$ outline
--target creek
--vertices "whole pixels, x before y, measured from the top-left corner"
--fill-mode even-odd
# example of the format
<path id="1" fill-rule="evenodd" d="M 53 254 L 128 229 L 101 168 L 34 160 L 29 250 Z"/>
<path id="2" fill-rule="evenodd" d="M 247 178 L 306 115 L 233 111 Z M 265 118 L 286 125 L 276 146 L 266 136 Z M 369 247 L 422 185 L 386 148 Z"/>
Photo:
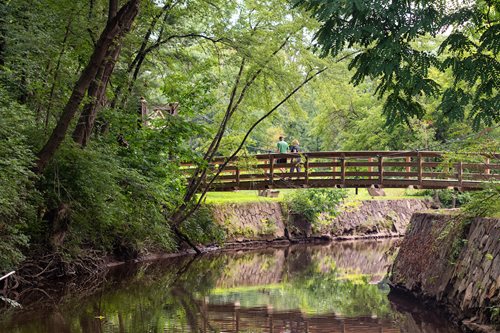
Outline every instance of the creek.
<path id="1" fill-rule="evenodd" d="M 57 286 L 53 292 L 35 291 L 21 309 L 0 312 L 0 332 L 22 333 L 82 332 L 86 333 L 187 332 L 359 332 L 457 333 L 461 332 L 443 314 L 423 306 L 414 300 L 391 293 L 385 277 L 393 256 L 389 254 L 393 240 L 378 241 L 335 242 L 323 245 L 297 245 L 259 250 L 210 253 L 200 257 L 187 256 L 116 267 L 104 278 Z"/>

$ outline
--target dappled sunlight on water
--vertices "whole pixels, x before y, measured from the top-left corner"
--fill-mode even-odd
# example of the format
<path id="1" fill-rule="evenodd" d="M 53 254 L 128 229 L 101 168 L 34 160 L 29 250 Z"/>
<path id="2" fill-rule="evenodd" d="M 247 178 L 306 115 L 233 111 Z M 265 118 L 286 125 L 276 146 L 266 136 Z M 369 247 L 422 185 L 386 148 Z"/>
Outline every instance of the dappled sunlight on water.
<path id="1" fill-rule="evenodd" d="M 389 293 L 384 277 L 391 260 L 387 252 L 391 246 L 391 241 L 371 242 L 333 243 L 326 245 L 300 245 L 284 248 L 211 254 L 196 258 L 186 257 L 143 264 L 119 267 L 103 281 L 96 281 L 92 294 L 65 294 L 63 290 L 53 295 L 39 294 L 38 298 L 33 296 L 23 310 L 10 310 L 0 315 L 0 332 L 38 333 L 59 332 L 119 332 L 325 332 L 376 332 L 459 333 L 442 315 L 419 306 L 414 300 L 405 299 Z"/>

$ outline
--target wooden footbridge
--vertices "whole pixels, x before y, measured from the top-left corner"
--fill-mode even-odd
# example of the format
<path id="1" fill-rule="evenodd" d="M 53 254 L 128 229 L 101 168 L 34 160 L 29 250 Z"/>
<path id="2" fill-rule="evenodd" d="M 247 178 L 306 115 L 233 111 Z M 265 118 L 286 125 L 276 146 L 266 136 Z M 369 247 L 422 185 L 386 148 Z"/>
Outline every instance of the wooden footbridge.
<path id="1" fill-rule="evenodd" d="M 345 151 L 343 152 L 319 152 L 276 154 L 262 154 L 237 157 L 228 162 L 210 189 L 214 191 L 253 190 L 287 188 L 327 188 L 331 187 L 354 188 L 378 187 L 383 188 L 405 188 L 411 186 L 420 189 L 435 189 L 454 188 L 460 190 L 475 190 L 483 188 L 486 183 L 500 183 L 500 154 L 496 153 L 486 154 L 470 153 L 457 155 L 452 161 L 447 158 L 445 153 L 430 151 Z M 212 161 L 210 167 L 214 173 L 222 167 L 227 158 L 219 157 Z M 185 163 L 186 171 L 193 170 L 194 166 Z"/>

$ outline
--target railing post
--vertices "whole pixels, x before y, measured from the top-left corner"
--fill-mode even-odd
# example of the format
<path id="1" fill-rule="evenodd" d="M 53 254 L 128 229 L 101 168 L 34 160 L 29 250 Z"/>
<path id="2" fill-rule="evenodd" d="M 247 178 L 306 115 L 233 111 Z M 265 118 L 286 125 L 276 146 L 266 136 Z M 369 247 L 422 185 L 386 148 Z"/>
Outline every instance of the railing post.
<path id="1" fill-rule="evenodd" d="M 333 166 L 332 168 L 332 172 L 335 173 L 336 171 L 336 166 Z M 336 174 L 333 174 L 332 179 L 335 184 L 335 182 L 336 176 L 334 175 Z M 337 162 L 337 158 L 333 158 L 333 163 L 336 163 Z"/>
<path id="2" fill-rule="evenodd" d="M 486 166 L 484 171 L 485 175 L 490 175 L 490 170 L 489 166 L 490 160 L 489 158 L 486 158 L 485 162 Z"/>
<path id="3" fill-rule="evenodd" d="M 240 185 L 240 171 L 238 166 L 236 166 L 236 171 L 235 173 L 236 177 L 236 181 L 238 188 Z"/>
<path id="4" fill-rule="evenodd" d="M 341 183 L 343 187 L 345 187 L 345 183 L 346 169 L 345 155 L 343 152 L 341 155 Z"/>
<path id="5" fill-rule="evenodd" d="M 309 183 L 309 158 L 307 154 L 305 157 L 305 182 L 307 186 Z"/>
<path id="6" fill-rule="evenodd" d="M 370 174 L 373 170 L 373 168 L 370 164 L 370 166 L 368 166 L 368 172 L 370 172 Z M 369 163 L 373 162 L 373 158 L 369 157 L 368 160 Z M 367 179 L 370 179 L 371 181 L 372 177 L 371 175 L 367 177 L 369 178 Z"/>
<path id="7" fill-rule="evenodd" d="M 271 184 L 274 184 L 274 157 L 271 153 L 269 156 L 269 163 L 270 165 L 269 170 L 270 176 L 269 174 Z"/>
<path id="8" fill-rule="evenodd" d="M 422 178 L 423 171 L 422 164 L 422 159 L 421 152 L 418 152 L 417 159 L 417 163 L 418 181 L 420 187 L 421 187 L 423 183 Z"/>
<path id="9" fill-rule="evenodd" d="M 406 168 L 405 169 L 407 173 L 411 173 L 411 166 L 406 166 Z M 406 162 L 409 163 L 411 162 L 411 157 L 409 156 L 408 155 L 405 159 Z M 411 177 L 408 175 L 404 177 L 407 178 L 405 179 L 409 179 Z"/>
<path id="10" fill-rule="evenodd" d="M 459 161 L 457 165 L 457 175 L 459 186 L 460 187 L 462 187 L 463 179 L 463 162 L 461 161 Z"/>
<path id="11" fill-rule="evenodd" d="M 379 183 L 380 187 L 382 185 L 384 180 L 383 169 L 383 156 L 379 156 L 378 159 L 378 173 Z"/>

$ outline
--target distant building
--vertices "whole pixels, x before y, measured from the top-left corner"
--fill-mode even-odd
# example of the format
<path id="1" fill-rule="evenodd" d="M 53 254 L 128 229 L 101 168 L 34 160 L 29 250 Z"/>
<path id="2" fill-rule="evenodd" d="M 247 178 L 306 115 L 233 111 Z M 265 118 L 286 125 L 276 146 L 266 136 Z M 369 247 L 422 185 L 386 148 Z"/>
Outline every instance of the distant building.
<path id="1" fill-rule="evenodd" d="M 150 126 L 150 121 L 157 119 L 165 119 L 169 116 L 178 116 L 179 102 L 168 103 L 167 105 L 151 106 L 151 111 L 148 109 L 147 102 L 142 96 L 140 102 L 139 114 L 140 118 L 140 124 L 143 126 Z"/>

